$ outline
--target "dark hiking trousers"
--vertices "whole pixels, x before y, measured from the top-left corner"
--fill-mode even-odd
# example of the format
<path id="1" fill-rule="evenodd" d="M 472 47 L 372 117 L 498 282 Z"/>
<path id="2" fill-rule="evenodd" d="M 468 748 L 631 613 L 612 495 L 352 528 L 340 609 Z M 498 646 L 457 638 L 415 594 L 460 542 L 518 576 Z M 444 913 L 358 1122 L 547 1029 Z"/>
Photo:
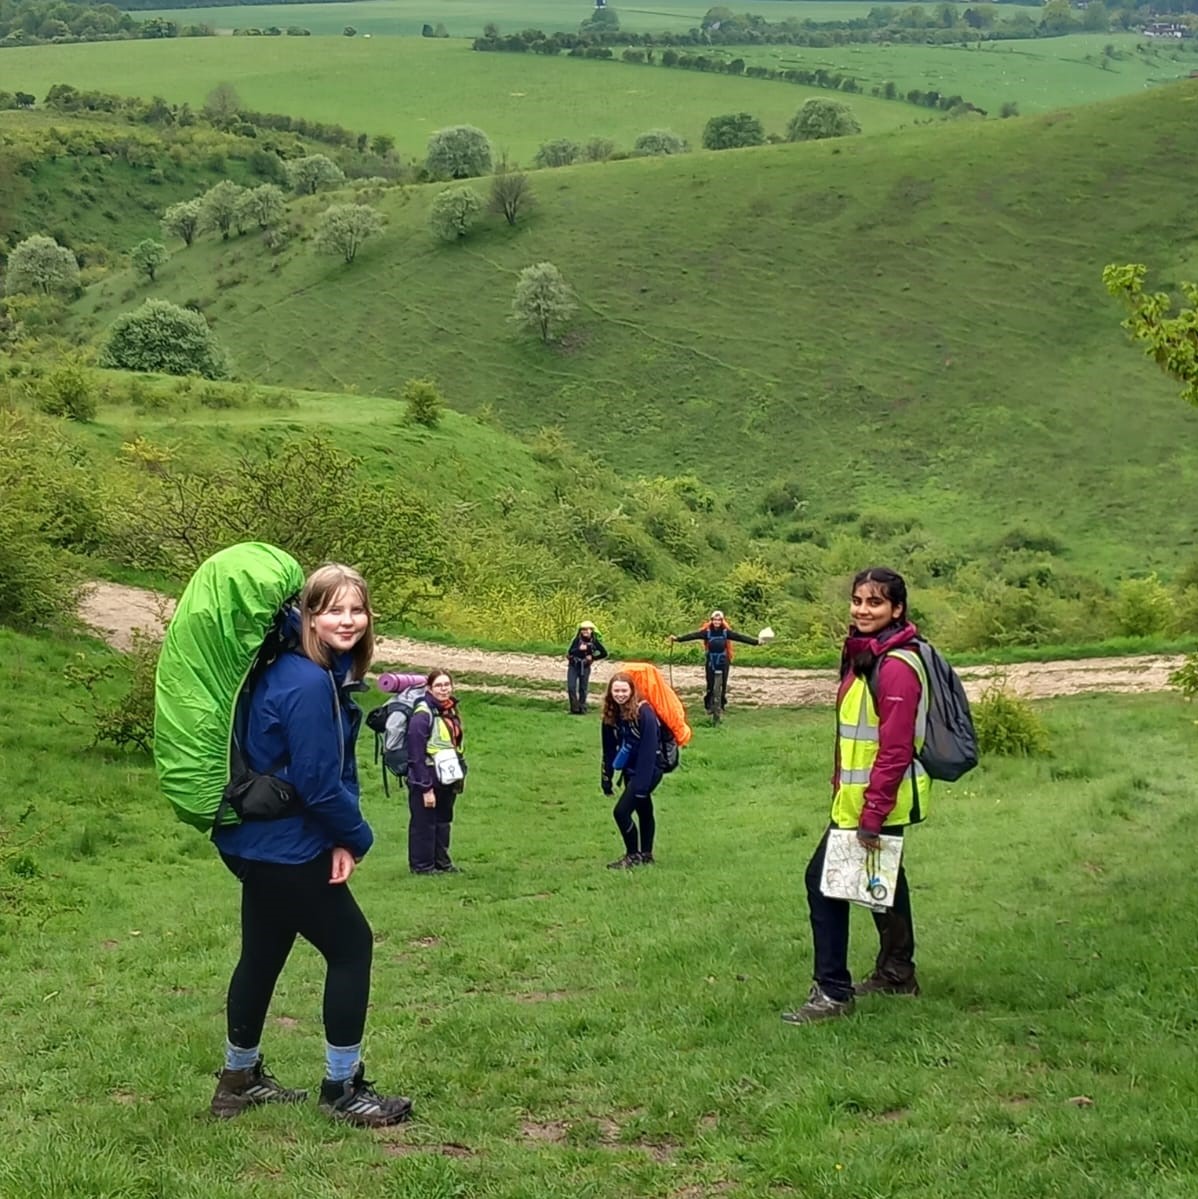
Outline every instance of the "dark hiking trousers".
<path id="1" fill-rule="evenodd" d="M 814 979 L 824 993 L 834 1000 L 842 1001 L 852 997 L 853 989 L 848 963 L 850 902 L 825 897 L 820 889 L 827 839 L 826 832 L 808 864 L 805 877 L 814 949 Z M 873 973 L 897 984 L 909 982 L 915 975 L 914 954 L 915 945 L 908 886 L 904 867 L 900 865 L 893 908 L 872 914 L 881 941 Z M 901 833 L 900 829 L 886 829 L 888 835 Z"/>
<path id="2" fill-rule="evenodd" d="M 721 711 L 726 705 L 726 699 L 730 665 L 726 658 L 722 668 L 715 668 L 709 655 L 705 660 L 705 671 L 706 689 L 704 699 L 704 707 L 706 711 L 711 711 L 713 700 L 717 695 Z"/>
<path id="3" fill-rule="evenodd" d="M 326 1040 L 332 1045 L 349 1046 L 362 1042 L 369 994 L 373 944 L 372 932 L 347 884 L 330 884 L 332 853 L 328 851 L 302 866 L 268 863 L 221 855 L 227 866 L 241 882 L 241 955 L 230 981 L 227 1004 L 228 1042 L 241 1049 L 259 1046 L 273 990 L 297 936 L 305 938 L 324 958 L 327 965 L 323 1001 L 323 1017 Z"/>
<path id="4" fill-rule="evenodd" d="M 589 681 L 591 670 L 591 663 L 572 659 L 568 662 L 567 681 L 567 687 L 571 712 L 581 713 L 586 711 L 588 699 Z"/>
<path id="5" fill-rule="evenodd" d="M 410 870 L 419 873 L 428 873 L 448 868 L 452 863 L 449 852 L 454 809 L 457 793 L 453 785 L 436 784 L 433 789 L 436 797 L 436 807 L 425 808 L 423 798 L 424 788 L 409 785 L 409 808 L 408 853 Z"/>
<path id="6" fill-rule="evenodd" d="M 655 816 L 651 793 L 638 799 L 626 785 L 613 809 L 613 817 L 621 834 L 628 854 L 652 854 L 655 831 Z"/>

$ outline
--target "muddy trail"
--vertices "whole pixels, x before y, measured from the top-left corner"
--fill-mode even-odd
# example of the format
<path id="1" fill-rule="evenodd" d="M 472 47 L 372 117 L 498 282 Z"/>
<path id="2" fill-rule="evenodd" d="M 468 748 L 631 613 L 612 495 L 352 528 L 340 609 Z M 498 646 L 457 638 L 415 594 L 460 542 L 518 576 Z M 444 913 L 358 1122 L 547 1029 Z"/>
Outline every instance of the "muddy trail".
<path id="1" fill-rule="evenodd" d="M 1033 700 L 1092 692 L 1137 693 L 1165 690 L 1169 674 L 1183 662 L 1180 655 L 1148 655 L 1142 656 L 1025 663 L 1002 666 L 966 666 L 958 669 L 971 698 L 976 698 L 994 678 L 1001 678 L 1006 689 Z M 377 641 L 376 662 L 381 668 L 422 670 L 436 664 L 461 677 L 458 690 L 547 697 L 553 697 L 564 691 L 566 657 L 449 647 L 403 638 L 382 637 Z M 93 584 L 81 605 L 79 614 L 86 624 L 115 648 L 127 649 L 137 628 L 159 636 L 172 609 L 171 602 L 149 590 L 108 583 Z M 832 703 L 835 691 L 835 673 L 830 670 L 755 667 L 748 663 L 750 649 L 735 663 L 730 694 L 738 706 L 800 706 Z M 673 685 L 683 693 L 702 692 L 704 679 L 701 664 L 673 665 Z M 602 686 L 619 664 L 608 661 L 597 664 L 592 673 L 592 686 Z"/>

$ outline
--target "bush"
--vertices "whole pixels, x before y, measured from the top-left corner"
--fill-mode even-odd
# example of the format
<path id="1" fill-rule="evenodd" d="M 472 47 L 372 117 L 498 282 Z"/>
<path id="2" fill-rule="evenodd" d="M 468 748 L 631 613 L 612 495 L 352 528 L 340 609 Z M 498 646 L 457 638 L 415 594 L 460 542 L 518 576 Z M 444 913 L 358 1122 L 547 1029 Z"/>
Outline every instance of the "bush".
<path id="1" fill-rule="evenodd" d="M 481 197 L 468 185 L 445 188 L 433 200 L 429 210 L 428 224 L 434 235 L 445 242 L 455 242 L 467 236 L 483 207 Z"/>
<path id="2" fill-rule="evenodd" d="M 406 404 L 408 422 L 429 428 L 435 428 L 440 422 L 443 400 L 435 384 L 429 379 L 410 379 L 405 385 L 400 395 L 400 400 Z"/>
<path id="3" fill-rule="evenodd" d="M 634 142 L 633 154 L 640 156 L 661 156 L 685 153 L 689 148 L 685 139 L 669 130 L 655 129 L 639 135 Z"/>
<path id="4" fill-rule="evenodd" d="M 554 329 L 570 319 L 579 307 L 574 293 L 555 265 L 549 262 L 541 262 L 525 268 L 519 275 L 511 307 L 511 319 L 517 323 L 537 330 L 543 342 L 548 342 Z"/>
<path id="5" fill-rule="evenodd" d="M 317 154 L 292 160 L 286 163 L 286 171 L 289 184 L 297 194 L 314 194 L 323 187 L 332 186 L 344 181 L 344 174 L 340 167 L 325 155 Z"/>
<path id="6" fill-rule="evenodd" d="M 578 143 L 568 138 L 558 138 L 542 144 L 535 153 L 534 164 L 539 168 L 551 168 L 571 165 L 579 160 L 582 150 Z"/>
<path id="7" fill-rule="evenodd" d="M 39 410 L 49 415 L 81 422 L 90 422 L 96 417 L 97 403 L 89 377 L 77 363 L 67 362 L 53 369 L 36 383 L 36 400 Z"/>
<path id="8" fill-rule="evenodd" d="M 70 687 L 86 692 L 92 710 L 93 730 L 93 746 L 107 743 L 120 750 L 132 748 L 149 755 L 153 748 L 156 666 L 161 643 L 140 630 L 134 630 L 132 649 L 116 664 L 108 661 L 99 666 L 90 665 L 84 655 L 78 655 L 76 662 L 68 664 L 62 672 Z M 100 693 L 100 685 L 107 682 L 117 669 L 126 675 L 127 687 L 116 700 L 106 700 Z"/>
<path id="9" fill-rule="evenodd" d="M 338 255 L 348 264 L 352 263 L 364 242 L 382 232 L 384 221 L 381 213 L 367 205 L 355 204 L 335 204 L 325 210 L 318 219 L 314 245 L 318 252 Z"/>
<path id="10" fill-rule="evenodd" d="M 20 242 L 8 255 L 6 281 L 6 294 L 37 293 L 43 295 L 74 292 L 79 286 L 79 266 L 74 254 L 67 248 L 59 245 L 54 238 L 42 235 L 34 235 Z"/>
<path id="11" fill-rule="evenodd" d="M 585 161 L 592 162 L 608 161 L 615 152 L 615 144 L 612 139 L 600 136 L 595 136 L 588 139 L 582 149 L 582 154 Z"/>
<path id="12" fill-rule="evenodd" d="M 827 139 L 861 133 L 861 128 L 850 107 L 839 101 L 815 97 L 805 101 L 787 126 L 787 139 L 791 142 Z"/>
<path id="13" fill-rule="evenodd" d="M 427 150 L 425 168 L 430 177 L 438 179 L 459 179 L 488 174 L 492 168 L 492 149 L 488 137 L 482 130 L 470 125 L 456 125 L 439 130 L 430 137 Z"/>
<path id="14" fill-rule="evenodd" d="M 502 215 L 509 226 L 515 226 L 520 216 L 526 213 L 536 204 L 528 177 L 522 172 L 511 169 L 503 159 L 492 178 L 488 206 L 490 212 Z"/>
<path id="15" fill-rule="evenodd" d="M 1049 743 L 1047 731 L 1040 718 L 1029 702 L 1003 689 L 1001 683 L 995 682 L 990 685 L 976 703 L 972 705 L 972 714 L 980 753 L 1007 756 L 1037 756 L 1047 752 Z"/>
<path id="16" fill-rule="evenodd" d="M 1198 697 L 1198 654 L 1190 654 L 1185 659 L 1182 666 L 1170 674 L 1168 679 L 1169 685 L 1180 691 L 1184 699 L 1189 702 Z"/>
<path id="17" fill-rule="evenodd" d="M 157 241 L 147 238 L 138 243 L 130 253 L 130 261 L 134 269 L 151 281 L 155 279 L 157 269 L 167 261 L 169 256 L 165 246 Z"/>
<path id="18" fill-rule="evenodd" d="M 802 491 L 797 479 L 778 480 L 766 489 L 760 502 L 760 508 L 763 513 L 777 517 L 792 515 L 802 507 Z"/>
<path id="19" fill-rule="evenodd" d="M 226 356 L 202 315 L 163 300 L 148 299 L 136 311 L 119 315 L 112 324 L 99 356 L 101 366 L 145 372 L 158 372 L 176 375 L 199 375 L 213 380 L 228 377 L 229 368 Z"/>
<path id="20" fill-rule="evenodd" d="M 1119 586 L 1113 608 L 1113 616 L 1119 633 L 1126 636 L 1151 636 L 1170 631 L 1173 620 L 1174 603 L 1170 592 L 1160 582 L 1156 575 L 1152 574 L 1148 578 L 1123 581 Z"/>
<path id="21" fill-rule="evenodd" d="M 745 111 L 713 117 L 706 124 L 702 138 L 703 147 L 710 150 L 758 146 L 765 143 L 765 132 L 760 120 Z"/>

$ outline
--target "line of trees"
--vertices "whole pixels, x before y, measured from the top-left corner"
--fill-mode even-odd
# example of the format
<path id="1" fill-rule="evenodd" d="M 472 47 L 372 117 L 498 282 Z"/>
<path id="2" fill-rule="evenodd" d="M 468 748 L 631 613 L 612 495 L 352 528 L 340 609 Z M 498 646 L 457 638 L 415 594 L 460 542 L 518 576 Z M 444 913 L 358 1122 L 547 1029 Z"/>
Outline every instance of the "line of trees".
<path id="1" fill-rule="evenodd" d="M 0 7 L 0 48 L 44 44 L 65 44 L 96 41 L 211 36 L 216 32 L 209 26 L 201 24 L 183 25 L 160 16 L 139 21 L 113 4 L 74 3 L 69 0 L 6 0 Z"/>

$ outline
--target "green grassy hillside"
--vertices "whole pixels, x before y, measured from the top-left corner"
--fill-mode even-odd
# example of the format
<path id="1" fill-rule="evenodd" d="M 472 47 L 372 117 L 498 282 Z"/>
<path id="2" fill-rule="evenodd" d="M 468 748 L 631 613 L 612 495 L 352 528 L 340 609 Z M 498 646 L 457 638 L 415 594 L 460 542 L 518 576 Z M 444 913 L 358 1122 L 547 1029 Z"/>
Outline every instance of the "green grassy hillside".
<path id="1" fill-rule="evenodd" d="M 433 188 L 413 188 L 385 199 L 389 231 L 349 269 L 298 244 L 274 259 L 251 238 L 224 245 L 209 241 L 175 255 L 150 293 L 200 301 L 246 374 L 259 379 L 334 390 L 388 391 L 409 372 L 434 375 L 452 404 L 471 412 L 487 404 L 513 431 L 560 423 L 574 440 L 628 473 L 690 473 L 737 489 L 747 514 L 774 478 L 795 480 L 817 529 L 883 510 L 891 521 L 911 513 L 923 524 L 911 552 L 969 551 L 1018 526 L 1051 529 L 1075 568 L 1091 576 L 1158 566 L 1168 574 L 1195 543 L 1191 511 L 1178 501 L 1198 475 L 1196 417 L 1125 343 L 1098 276 L 1108 260 L 1145 260 L 1167 281 L 1198 273 L 1193 208 L 1198 162 L 1187 150 L 1198 109 L 1198 83 L 1048 117 L 969 124 L 836 142 L 574 168 L 533 175 L 541 208 L 515 232 L 494 223 L 459 247 L 435 244 L 423 223 Z M 583 316 L 565 341 L 548 348 L 515 333 L 505 320 L 516 271 L 540 259 L 555 260 L 581 296 Z M 89 297 L 81 312 L 91 333 L 145 292 L 116 277 Z M 297 211 L 306 218 L 326 202 L 319 197 Z"/>
<path id="2" fill-rule="evenodd" d="M 356 1192 L 421 1199 L 798 1199 L 1044 1199 L 1190 1199 L 1196 1192 L 1193 927 L 1198 884 L 1180 845 L 1198 795 L 1192 775 L 1175 767 L 1193 755 L 1192 711 L 1174 697 L 1085 697 L 1041 706 L 1056 752 L 1051 760 L 990 759 L 960 784 L 937 790 L 932 818 L 907 844 L 923 996 L 863 998 L 852 1018 L 817 1027 L 789 1028 L 778 1017 L 806 996 L 811 964 L 801 872 L 827 819 L 829 712 L 735 712 L 722 729 L 701 728 L 657 794 L 656 867 L 608 872 L 620 844 L 598 781 L 597 722 L 488 696 L 463 699 L 471 777 L 454 819 L 458 876 L 414 878 L 407 873 L 403 798 L 386 799 L 362 749 L 363 806 L 377 837 L 351 884 L 375 932 L 372 997 L 364 1054 L 371 1079 L 415 1098 L 416 1120 L 378 1135 L 332 1125 L 310 1102 L 216 1122 L 205 1117 L 224 1041 L 223 999 L 236 955 L 237 886 L 203 836 L 170 816 L 146 757 L 89 750 L 89 729 L 65 721 L 80 705 L 59 679 L 64 661 L 96 666 L 109 657 L 95 646 L 22 637 L 0 630 L 0 950 L 5 954 L 1 1195 L 29 1199 L 339 1199 Z M 322 1067 L 321 959 L 298 945 L 280 980 L 262 1042 L 269 1067 L 289 1086 L 315 1087 Z M 852 971 L 868 972 L 877 940 L 866 912 L 853 916 Z"/>
<path id="3" fill-rule="evenodd" d="M 540 142 L 557 137 L 609 136 L 627 150 L 638 133 L 666 124 L 697 144 L 709 116 L 744 109 L 759 115 L 769 131 L 780 132 L 801 103 L 821 90 L 751 79 L 524 54 L 476 53 L 462 40 L 307 38 L 234 39 L 220 38 L 19 48 L 4 51 L 5 86 L 43 96 L 54 83 L 148 97 L 155 95 L 198 106 L 217 83 L 231 81 L 248 109 L 284 112 L 396 137 L 401 154 L 423 158 L 429 133 L 460 121 L 478 125 L 514 158 L 529 162 Z M 884 130 L 915 122 L 921 111 L 905 104 L 854 96 L 853 106 L 865 130 Z"/>

